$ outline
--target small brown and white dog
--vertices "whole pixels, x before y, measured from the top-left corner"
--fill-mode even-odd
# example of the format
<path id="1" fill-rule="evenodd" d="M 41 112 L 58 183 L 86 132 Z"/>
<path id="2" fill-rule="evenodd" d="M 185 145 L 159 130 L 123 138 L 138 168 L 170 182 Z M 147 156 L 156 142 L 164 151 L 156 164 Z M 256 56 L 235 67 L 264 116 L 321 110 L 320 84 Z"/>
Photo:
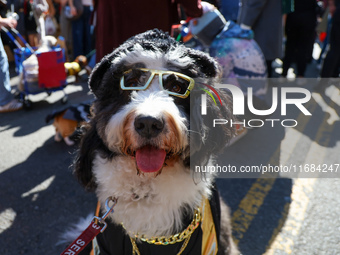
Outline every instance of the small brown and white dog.
<path id="1" fill-rule="evenodd" d="M 65 69 L 67 76 L 69 76 L 71 75 L 76 77 L 76 80 L 78 80 L 80 71 L 85 70 L 87 74 L 90 74 L 92 70 L 91 69 L 88 65 L 88 62 L 86 57 L 82 55 L 80 55 L 72 62 L 66 62 L 64 63 Z"/>
<path id="2" fill-rule="evenodd" d="M 200 102 L 204 86 L 200 80 L 212 85 L 220 77 L 220 68 L 216 61 L 205 53 L 187 48 L 165 33 L 158 30 L 151 30 L 131 38 L 104 58 L 94 69 L 90 77 L 89 85 L 96 98 L 92 108 L 92 116 L 80 143 L 80 148 L 75 163 L 75 174 L 87 190 L 95 191 L 104 210 L 107 197 L 116 197 L 118 201 L 114 212 L 108 217 L 109 227 L 96 238 L 101 254 L 182 254 L 238 254 L 238 250 L 232 240 L 230 219 L 228 209 L 220 199 L 214 184 L 214 174 L 197 172 L 189 166 L 198 165 L 207 165 L 216 154 L 225 147 L 228 141 L 234 134 L 234 130 L 226 125 L 220 125 L 213 130 L 211 119 L 216 118 L 233 118 L 229 99 L 222 91 L 218 91 L 224 105 L 215 105 L 211 98 L 207 98 L 207 116 L 201 116 L 200 111 L 196 109 Z"/>
<path id="3" fill-rule="evenodd" d="M 53 120 L 53 124 L 56 132 L 54 138 L 55 141 L 59 142 L 63 140 L 66 144 L 70 146 L 74 145 L 79 136 L 80 130 L 78 133 L 78 129 L 85 122 L 89 121 L 90 109 L 90 103 L 81 103 L 81 104 L 70 106 L 65 109 L 58 111 L 52 112 L 54 113 L 47 115 L 45 121 L 47 123 Z"/>

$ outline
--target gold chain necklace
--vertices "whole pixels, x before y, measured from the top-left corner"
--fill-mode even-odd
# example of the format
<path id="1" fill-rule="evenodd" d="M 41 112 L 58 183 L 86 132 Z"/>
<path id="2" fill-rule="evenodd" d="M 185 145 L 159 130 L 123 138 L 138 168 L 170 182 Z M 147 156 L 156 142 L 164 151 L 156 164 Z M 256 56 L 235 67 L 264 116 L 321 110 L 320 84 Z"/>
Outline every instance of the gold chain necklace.
<path id="1" fill-rule="evenodd" d="M 132 255 L 141 255 L 137 245 L 135 241 L 135 239 L 134 239 L 130 237 L 130 238 L 132 245 L 133 248 Z M 183 251 L 184 251 L 186 247 L 189 242 L 191 235 L 187 237 L 185 241 L 182 245 L 180 250 L 177 254 L 177 255 L 181 255 Z"/>
<path id="2" fill-rule="evenodd" d="M 132 254 L 135 255 L 135 254 L 140 255 L 140 253 L 135 240 L 138 238 L 138 239 L 149 244 L 162 245 L 167 245 L 176 243 L 185 240 L 178 254 L 177 252 L 177 255 L 179 255 L 183 252 L 187 245 L 189 241 L 192 234 L 199 225 L 199 224 L 201 220 L 201 215 L 200 210 L 199 208 L 195 210 L 195 213 L 192 221 L 187 228 L 180 233 L 166 237 L 166 236 L 147 238 L 144 237 L 144 235 L 139 236 L 138 234 L 134 234 L 135 238 L 130 238 L 133 247 L 133 251 Z M 122 225 L 124 228 L 123 224 Z"/>

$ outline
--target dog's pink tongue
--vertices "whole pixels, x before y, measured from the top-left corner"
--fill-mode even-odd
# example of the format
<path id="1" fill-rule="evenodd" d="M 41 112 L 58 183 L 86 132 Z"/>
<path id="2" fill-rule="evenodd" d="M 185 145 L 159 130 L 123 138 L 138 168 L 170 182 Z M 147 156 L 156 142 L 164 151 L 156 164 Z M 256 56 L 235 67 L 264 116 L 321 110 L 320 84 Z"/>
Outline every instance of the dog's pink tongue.
<path id="1" fill-rule="evenodd" d="M 163 166 L 166 155 L 166 154 L 165 150 L 159 149 L 155 147 L 151 146 L 146 146 L 139 149 L 136 152 L 136 162 L 139 170 L 140 170 L 147 173 L 155 172 L 159 171 L 162 167 Z"/>

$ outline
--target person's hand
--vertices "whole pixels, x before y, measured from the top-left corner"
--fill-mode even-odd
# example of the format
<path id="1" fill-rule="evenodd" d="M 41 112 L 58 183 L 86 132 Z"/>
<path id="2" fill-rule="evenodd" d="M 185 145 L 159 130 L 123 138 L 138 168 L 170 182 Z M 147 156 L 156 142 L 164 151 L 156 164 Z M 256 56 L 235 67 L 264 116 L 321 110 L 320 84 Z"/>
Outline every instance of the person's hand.
<path id="1" fill-rule="evenodd" d="M 35 11 L 38 16 L 39 16 L 43 15 L 41 14 L 47 11 L 48 10 L 48 6 L 46 6 L 42 4 L 37 4 L 35 7 Z"/>
<path id="2" fill-rule="evenodd" d="M 0 29 L 3 25 L 4 27 L 15 28 L 17 25 L 17 20 L 15 19 L 8 18 L 4 18 L 0 17 Z"/>
<path id="3" fill-rule="evenodd" d="M 75 6 L 70 6 L 70 8 L 72 16 L 76 16 L 77 14 L 77 8 L 76 10 Z"/>

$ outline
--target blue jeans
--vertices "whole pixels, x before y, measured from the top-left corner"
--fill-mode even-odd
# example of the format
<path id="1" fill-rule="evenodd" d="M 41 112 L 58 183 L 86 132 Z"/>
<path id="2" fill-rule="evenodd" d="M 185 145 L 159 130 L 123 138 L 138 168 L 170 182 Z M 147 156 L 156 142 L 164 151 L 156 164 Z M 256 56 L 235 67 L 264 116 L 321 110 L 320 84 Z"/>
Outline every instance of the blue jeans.
<path id="1" fill-rule="evenodd" d="M 73 50 L 73 54 L 74 60 L 77 56 L 81 55 L 85 55 L 89 53 L 92 49 L 92 38 L 90 21 L 92 10 L 91 12 L 92 7 L 88 6 L 84 6 L 83 14 L 76 20 L 72 20 L 72 30 Z"/>
<path id="2" fill-rule="evenodd" d="M 1 38 L 0 39 L 0 106 L 2 106 L 8 103 L 13 99 L 13 95 L 11 93 L 10 77 L 9 72 L 9 66 L 7 56 L 2 43 Z"/>

